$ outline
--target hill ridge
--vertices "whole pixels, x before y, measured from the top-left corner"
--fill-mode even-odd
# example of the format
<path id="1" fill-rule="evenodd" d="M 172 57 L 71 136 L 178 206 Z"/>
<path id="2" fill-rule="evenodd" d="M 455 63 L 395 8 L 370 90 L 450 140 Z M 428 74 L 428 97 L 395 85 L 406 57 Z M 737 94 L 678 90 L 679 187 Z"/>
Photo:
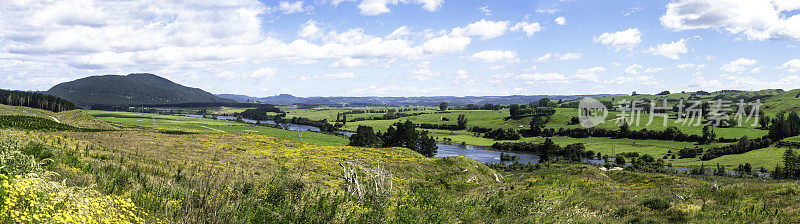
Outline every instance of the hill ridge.
<path id="1" fill-rule="evenodd" d="M 59 84 L 44 93 L 66 99 L 80 106 L 105 105 L 168 104 L 198 102 L 236 102 L 232 100 L 221 98 L 203 90 L 198 88 L 184 86 L 162 77 L 148 73 L 133 73 L 125 76 L 119 75 L 111 75 L 91 76 Z"/>

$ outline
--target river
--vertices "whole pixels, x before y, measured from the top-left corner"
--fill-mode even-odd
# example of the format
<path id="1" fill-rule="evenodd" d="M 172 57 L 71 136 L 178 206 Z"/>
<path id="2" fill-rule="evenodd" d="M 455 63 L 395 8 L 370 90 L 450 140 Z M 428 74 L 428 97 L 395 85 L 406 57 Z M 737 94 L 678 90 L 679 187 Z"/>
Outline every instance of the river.
<path id="1" fill-rule="evenodd" d="M 479 162 L 486 163 L 503 163 L 509 165 L 515 163 L 512 161 L 501 161 L 500 157 L 502 152 L 519 158 L 516 162 L 524 164 L 530 163 L 533 164 L 539 162 L 540 157 L 536 154 L 517 152 L 503 152 L 497 151 L 489 147 L 469 145 L 464 145 L 441 142 L 437 142 L 438 150 L 434 157 L 447 157 L 462 156 L 473 159 Z M 285 123 L 280 125 L 285 127 L 289 130 L 296 131 L 320 131 L 319 127 L 295 124 Z M 606 164 L 604 160 L 595 158 L 583 158 L 584 162 L 601 165 Z M 689 167 L 665 167 L 668 169 L 682 173 L 689 172 L 694 168 Z M 217 116 L 217 119 L 230 120 L 237 120 L 237 117 L 231 116 Z M 185 116 L 203 118 L 203 115 L 183 114 L 176 114 L 180 116 Z M 715 168 L 709 165 L 706 173 L 713 173 Z M 341 133 L 349 137 L 356 133 L 342 131 Z M 726 172 L 731 175 L 737 175 L 736 171 L 726 169 Z M 245 119 L 241 120 L 250 123 L 257 123 L 257 120 Z M 261 123 L 276 124 L 271 120 L 262 120 Z M 757 171 L 753 173 L 763 176 L 768 175 Z"/>

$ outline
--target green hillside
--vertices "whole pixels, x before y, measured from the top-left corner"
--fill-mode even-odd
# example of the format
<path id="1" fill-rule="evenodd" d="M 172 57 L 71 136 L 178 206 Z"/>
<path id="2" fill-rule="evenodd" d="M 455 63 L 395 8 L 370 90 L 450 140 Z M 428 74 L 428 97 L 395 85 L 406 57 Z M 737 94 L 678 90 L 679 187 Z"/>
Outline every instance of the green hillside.
<path id="1" fill-rule="evenodd" d="M 114 75 L 94 76 L 84 78 L 56 85 L 47 91 L 46 94 L 64 98 L 80 106 L 103 105 L 169 104 L 199 102 L 236 102 L 233 100 L 220 98 L 210 93 L 197 88 L 193 88 L 184 86 L 158 76 L 151 74 L 130 74 L 125 76 Z"/>

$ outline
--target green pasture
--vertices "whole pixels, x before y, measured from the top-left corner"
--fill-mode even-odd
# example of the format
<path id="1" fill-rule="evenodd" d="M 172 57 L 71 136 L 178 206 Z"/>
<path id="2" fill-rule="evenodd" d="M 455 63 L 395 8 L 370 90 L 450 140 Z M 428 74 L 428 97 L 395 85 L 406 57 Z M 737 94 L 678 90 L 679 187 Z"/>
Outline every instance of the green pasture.
<path id="1" fill-rule="evenodd" d="M 277 137 L 314 144 L 339 146 L 346 145 L 348 141 L 342 137 L 320 133 L 308 132 L 300 132 L 260 126 L 224 120 L 217 120 L 202 118 L 197 118 L 180 116 L 145 114 L 129 112 L 86 111 L 91 115 L 95 116 L 104 121 L 123 125 L 132 126 L 148 129 L 180 131 L 196 133 L 251 133 Z"/>

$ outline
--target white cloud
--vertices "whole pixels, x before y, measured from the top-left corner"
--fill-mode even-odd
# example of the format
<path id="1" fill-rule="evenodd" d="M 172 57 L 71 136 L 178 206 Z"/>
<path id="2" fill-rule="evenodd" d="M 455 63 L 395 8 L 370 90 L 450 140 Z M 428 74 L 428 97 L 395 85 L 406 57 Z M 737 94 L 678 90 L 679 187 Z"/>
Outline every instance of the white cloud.
<path id="1" fill-rule="evenodd" d="M 298 32 L 298 36 L 305 39 L 313 40 L 321 38 L 323 34 L 321 29 L 317 26 L 317 23 L 313 20 L 308 20 Z"/>
<path id="2" fill-rule="evenodd" d="M 792 59 L 788 61 L 786 63 L 782 64 L 782 66 L 776 68 L 786 70 L 787 72 L 794 73 L 800 71 L 800 59 Z"/>
<path id="3" fill-rule="evenodd" d="M 637 75 L 633 75 L 635 76 L 619 76 L 613 79 L 605 81 L 604 83 L 609 84 L 623 85 L 632 84 L 640 85 L 653 86 L 659 85 L 659 81 L 653 76 Z"/>
<path id="4" fill-rule="evenodd" d="M 356 78 L 355 77 L 355 74 L 352 72 L 343 72 L 341 73 L 333 73 L 321 75 L 316 76 L 315 78 L 319 79 L 330 80 L 352 79 Z"/>
<path id="5" fill-rule="evenodd" d="M 397 1 L 381 0 L 362 0 L 360 4 L 358 4 L 358 8 L 360 9 L 362 14 L 367 15 L 373 16 L 391 12 L 390 11 L 388 7 L 387 5 L 394 1 L 394 4 L 397 4 Z"/>
<path id="6" fill-rule="evenodd" d="M 407 26 L 404 26 L 400 27 L 395 30 L 387 36 L 387 39 L 398 39 L 407 36 L 412 33 L 411 32 L 410 30 Z"/>
<path id="7" fill-rule="evenodd" d="M 464 50 L 471 42 L 471 38 L 462 36 L 457 36 L 445 35 L 443 36 L 437 37 L 430 39 L 423 43 L 421 49 L 425 52 L 437 54 L 438 53 L 444 53 L 459 52 Z"/>
<path id="8" fill-rule="evenodd" d="M 683 63 L 685 64 L 680 64 L 676 66 L 680 69 L 694 69 L 699 70 L 704 68 L 706 66 L 703 64 L 696 65 L 692 63 Z"/>
<path id="9" fill-rule="evenodd" d="M 474 53 L 470 58 L 475 61 L 482 61 L 487 63 L 491 63 L 501 61 L 512 61 L 516 59 L 517 55 L 518 54 L 514 51 L 491 50 L 485 50 L 487 51 L 482 51 Z"/>
<path id="10" fill-rule="evenodd" d="M 723 71 L 731 73 L 741 73 L 747 70 L 747 66 L 753 65 L 758 62 L 757 61 L 753 59 L 740 58 L 738 59 L 730 62 L 724 65 L 720 68 Z"/>
<path id="11" fill-rule="evenodd" d="M 641 33 L 638 29 L 634 28 L 629 28 L 629 29 L 622 31 L 611 33 L 604 33 L 597 37 L 593 39 L 595 43 L 600 43 L 611 48 L 620 49 L 631 49 L 641 43 Z"/>
<path id="12" fill-rule="evenodd" d="M 344 67 L 349 68 L 361 66 L 368 64 L 362 59 L 344 58 L 343 58 L 338 61 L 331 64 L 330 67 L 340 68 Z"/>
<path id="13" fill-rule="evenodd" d="M 422 9 L 432 12 L 437 11 L 443 6 L 444 0 L 362 0 L 357 6 L 360 10 L 362 15 L 367 15 L 374 16 L 384 14 L 390 12 L 389 5 L 396 5 L 402 3 L 418 4 L 422 4 Z M 342 1 L 337 1 L 339 2 L 334 2 L 335 5 Z"/>
<path id="14" fill-rule="evenodd" d="M 638 64 L 634 64 L 629 66 L 624 70 L 625 75 L 626 74 L 633 75 L 637 75 L 641 73 L 640 70 L 643 69 L 643 66 Z M 648 68 L 644 69 L 643 73 L 651 74 L 653 73 L 657 73 L 662 71 L 666 69 L 659 67 L 650 67 L 652 68 Z"/>
<path id="15" fill-rule="evenodd" d="M 266 68 L 259 69 L 251 73 L 250 76 L 252 78 L 269 78 L 273 77 L 276 73 L 277 69 L 273 68 L 265 67 Z"/>
<path id="16" fill-rule="evenodd" d="M 412 71 L 411 72 L 411 73 L 417 75 L 415 76 L 411 76 L 410 78 L 414 80 L 416 80 L 423 81 L 432 79 L 434 77 L 441 75 L 441 73 L 432 71 L 430 67 L 430 62 L 428 61 L 424 61 L 416 65 L 417 69 Z"/>
<path id="17" fill-rule="evenodd" d="M 643 72 L 646 73 L 650 73 L 648 74 L 656 73 L 660 72 L 664 70 L 664 68 L 657 67 L 659 68 L 648 68 Z"/>
<path id="18" fill-rule="evenodd" d="M 423 6 L 422 8 L 428 11 L 435 12 L 433 11 L 438 11 L 442 6 L 444 2 L 444 0 L 417 0 L 416 2 L 424 5 Z"/>
<path id="19" fill-rule="evenodd" d="M 671 59 L 676 60 L 680 58 L 680 54 L 687 54 L 688 50 L 685 39 L 678 40 L 680 41 L 675 42 L 660 44 L 656 48 L 651 47 L 648 51 L 654 55 L 658 55 L 666 57 Z"/>
<path id="20" fill-rule="evenodd" d="M 667 6 L 667 11 L 660 19 L 663 26 L 676 30 L 707 29 L 715 29 L 724 30 L 734 34 L 741 34 L 751 40 L 781 39 L 800 40 L 800 15 L 787 16 L 787 12 L 800 9 L 800 3 L 794 0 L 676 0 L 672 0 Z"/>
<path id="21" fill-rule="evenodd" d="M 87 0 L 48 3 L 26 1 L 0 5 L 0 72 L 6 88 L 22 88 L 24 82 L 32 82 L 24 86 L 48 88 L 52 81 L 65 77 L 69 80 L 90 75 L 121 74 L 140 71 L 158 74 L 175 81 L 197 86 L 204 81 L 200 77 L 248 77 L 253 73 L 242 68 L 261 68 L 279 63 L 291 65 L 309 65 L 328 59 L 339 60 L 331 66 L 347 67 L 369 62 L 366 58 L 415 59 L 462 51 L 471 43 L 471 37 L 442 33 L 406 39 L 401 37 L 411 34 L 407 27 L 400 27 L 387 37 L 370 35 L 360 28 L 339 31 L 322 29 L 318 21 L 305 19 L 303 24 L 297 29 L 295 39 L 287 39 L 285 34 L 275 34 L 266 27 L 270 13 L 299 13 L 297 8 L 309 9 L 308 1 L 286 1 L 281 12 L 281 2 L 275 1 L 268 3 L 247 0 L 211 2 L 137 1 L 110 2 Z M 43 68 L 50 72 L 63 74 L 58 78 L 44 79 L 28 75 L 22 76 L 24 70 L 46 74 Z M 14 61 L 25 61 L 12 68 L 1 66 Z M 226 87 L 205 84 L 210 92 Z M 9 76 L 21 80 L 19 86 L 16 81 L 7 81 Z"/>
<path id="22" fill-rule="evenodd" d="M 785 11 L 789 11 L 800 10 L 800 1 L 792 0 L 772 0 L 772 3 L 776 6 L 778 10 Z"/>
<path id="23" fill-rule="evenodd" d="M 565 17 L 561 16 L 563 17 L 558 17 L 553 20 L 556 22 L 556 24 L 561 25 L 566 25 L 567 22 Z"/>
<path id="24" fill-rule="evenodd" d="M 489 16 L 491 15 L 491 11 L 488 6 L 483 6 L 478 8 L 484 15 Z"/>
<path id="25" fill-rule="evenodd" d="M 529 37 L 533 36 L 533 34 L 542 30 L 542 29 L 539 23 L 533 22 L 535 23 L 531 23 L 524 21 L 523 22 L 519 22 L 517 23 L 510 29 L 512 32 L 521 31 L 523 32 Z"/>
<path id="26" fill-rule="evenodd" d="M 508 29 L 509 21 L 487 21 L 484 19 L 481 20 L 470 24 L 465 27 L 458 27 L 453 29 L 452 34 L 459 36 L 480 36 L 482 40 L 485 40 L 495 38 L 504 35 Z"/>
<path id="27" fill-rule="evenodd" d="M 568 53 L 564 54 L 556 53 L 546 53 L 546 54 L 535 59 L 536 62 L 548 62 L 552 59 L 553 61 L 557 61 L 574 60 L 579 59 L 583 56 L 579 53 Z"/>
<path id="28" fill-rule="evenodd" d="M 599 73 L 607 71 L 607 68 L 603 67 L 599 66 L 601 67 L 595 67 L 587 69 L 579 69 L 576 73 L 574 77 L 575 79 L 585 81 L 595 82 L 599 82 Z"/>
<path id="29" fill-rule="evenodd" d="M 526 83 L 530 85 L 541 84 L 549 84 L 566 83 L 567 81 L 566 77 L 562 74 L 558 73 L 528 73 L 526 74 L 521 74 L 515 77 L 517 78 L 515 79 L 529 81 Z"/>
<path id="30" fill-rule="evenodd" d="M 278 10 L 285 14 L 291 14 L 304 12 L 309 10 L 308 9 L 303 7 L 303 1 L 296 1 L 291 3 L 287 1 L 281 1 L 277 7 L 277 11 Z"/>
<path id="31" fill-rule="evenodd" d="M 627 74 L 635 75 L 639 74 L 639 72 L 638 70 L 642 68 L 642 66 L 637 64 L 633 64 L 633 65 L 627 67 L 624 72 Z"/>

